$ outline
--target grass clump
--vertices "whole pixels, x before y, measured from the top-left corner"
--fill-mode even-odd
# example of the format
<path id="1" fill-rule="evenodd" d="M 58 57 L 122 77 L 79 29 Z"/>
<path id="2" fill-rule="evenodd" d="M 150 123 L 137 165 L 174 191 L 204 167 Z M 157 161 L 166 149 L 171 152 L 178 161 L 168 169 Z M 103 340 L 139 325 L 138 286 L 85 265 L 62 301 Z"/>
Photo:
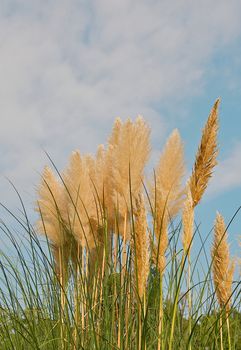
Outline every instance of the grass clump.
<path id="1" fill-rule="evenodd" d="M 14 222 L 14 230 L 1 221 L 2 240 L 7 246 L 2 245 L 0 253 L 0 349 L 76 350 L 81 349 L 158 349 L 240 349 L 240 282 L 233 280 L 234 265 L 230 263 L 226 229 L 222 216 L 218 214 L 215 222 L 213 247 L 209 255 L 205 243 L 212 232 L 204 238 L 194 222 L 194 208 L 199 204 L 207 186 L 217 160 L 218 99 L 212 109 L 203 131 L 192 173 L 187 183 L 183 184 L 185 169 L 183 143 L 177 129 L 169 137 L 152 176 L 145 176 L 145 168 L 150 152 L 150 130 L 143 118 L 139 116 L 133 123 L 129 118 L 125 123 L 117 118 L 106 146 L 100 145 L 95 156 L 81 154 L 78 150 L 72 153 L 67 167 L 61 174 L 49 157 L 52 167 L 45 167 L 37 193 L 38 197 L 35 208 L 38 214 L 38 222 L 32 226 L 22 202 L 22 216 L 16 216 L 3 206 Z M 199 239 L 197 253 L 192 258 L 191 250 Z"/>

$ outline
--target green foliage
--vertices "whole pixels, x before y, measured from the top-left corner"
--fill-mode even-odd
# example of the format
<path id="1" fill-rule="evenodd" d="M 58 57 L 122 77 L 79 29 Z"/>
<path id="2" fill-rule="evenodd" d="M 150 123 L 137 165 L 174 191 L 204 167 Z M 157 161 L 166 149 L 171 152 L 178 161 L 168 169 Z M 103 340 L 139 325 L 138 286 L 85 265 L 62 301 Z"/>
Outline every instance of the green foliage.
<path id="1" fill-rule="evenodd" d="M 0 350 L 35 350 L 104 349 L 138 349 L 157 350 L 160 296 L 160 275 L 156 266 L 152 263 L 147 285 L 145 297 L 143 301 L 138 298 L 137 287 L 133 267 L 133 257 L 129 248 L 127 251 L 126 269 L 121 263 L 122 238 L 118 237 L 117 263 L 113 257 L 114 244 L 103 248 L 110 253 L 105 255 L 100 265 L 96 259 L 96 273 L 88 275 L 83 269 L 83 262 L 77 260 L 79 275 L 77 280 L 73 264 L 69 268 L 69 281 L 63 288 L 58 278 L 53 260 L 51 247 L 48 241 L 37 236 L 26 215 L 20 218 L 10 214 L 14 219 L 14 231 L 1 222 L 0 281 Z M 224 349 L 228 349 L 227 330 L 224 311 L 218 309 L 213 288 L 209 264 L 204 274 L 198 270 L 199 264 L 194 258 L 192 266 L 191 294 L 192 298 L 191 322 L 192 332 L 189 336 L 189 322 L 187 308 L 186 261 L 178 244 L 181 228 L 180 224 L 172 223 L 167 255 L 167 266 L 163 281 L 163 328 L 162 337 L 163 349 L 167 349 L 170 344 L 170 335 L 174 313 L 176 318 L 172 349 L 187 349 L 190 342 L 193 349 L 219 349 L 220 343 L 219 320 L 223 318 L 223 339 Z M 232 308 L 229 316 L 232 349 L 239 350 L 241 346 L 240 282 L 233 282 Z M 205 251 L 205 245 L 201 245 L 197 260 Z M 64 294 L 65 303 L 60 301 Z"/>

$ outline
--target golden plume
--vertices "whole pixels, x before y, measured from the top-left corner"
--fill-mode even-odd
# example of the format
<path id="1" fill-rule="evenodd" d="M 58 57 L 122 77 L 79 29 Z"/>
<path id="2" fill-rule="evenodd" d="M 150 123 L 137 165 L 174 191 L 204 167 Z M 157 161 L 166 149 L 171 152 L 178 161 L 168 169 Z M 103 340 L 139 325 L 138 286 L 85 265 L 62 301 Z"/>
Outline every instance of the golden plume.
<path id="1" fill-rule="evenodd" d="M 130 199 L 130 181 L 131 183 L 131 192 L 133 199 L 137 197 L 142 185 L 142 182 L 144 174 L 144 168 L 148 159 L 150 151 L 150 145 L 149 140 L 150 130 L 143 118 L 139 115 L 133 123 L 129 118 L 125 123 L 121 123 L 120 118 L 116 119 L 112 133 L 109 139 L 107 153 L 107 162 L 111 177 L 109 181 L 110 186 L 113 188 L 113 201 L 120 215 L 120 221 L 123 225 L 125 215 L 127 215 L 131 208 Z"/>
<path id="2" fill-rule="evenodd" d="M 40 213 L 40 217 L 36 224 L 37 230 L 38 232 L 47 236 L 50 241 L 54 258 L 57 275 L 60 276 L 60 265 L 61 269 L 62 282 L 65 283 L 65 279 L 67 276 L 67 272 L 70 256 L 71 256 L 74 262 L 74 257 L 75 243 L 69 231 L 69 228 L 67 224 L 67 203 L 65 199 L 64 188 L 62 184 L 56 179 L 52 171 L 49 167 L 45 167 L 42 176 L 42 180 L 38 189 L 38 197 L 36 211 Z"/>
<path id="3" fill-rule="evenodd" d="M 67 189 L 66 194 L 68 204 L 69 222 L 74 236 L 77 241 L 82 247 L 86 246 L 91 249 L 91 248 L 95 247 L 97 226 L 96 209 L 89 173 L 89 168 L 88 164 L 90 160 L 89 156 L 81 156 L 79 151 L 74 151 L 71 155 L 67 169 L 65 170 L 63 178 Z"/>
<path id="4" fill-rule="evenodd" d="M 129 197 L 130 185 L 129 180 L 131 180 L 131 188 L 134 196 L 138 194 L 141 186 L 141 182 L 143 178 L 143 174 L 144 168 L 149 156 L 150 151 L 149 136 L 150 132 L 149 128 L 142 117 L 139 116 L 134 123 L 129 118 L 119 129 L 120 123 L 118 118 L 114 128 L 113 133 L 110 139 L 110 144 L 113 148 L 112 158 L 113 162 L 113 173 L 115 189 L 117 193 L 125 199 L 126 203 L 129 203 Z M 129 179 L 129 167 L 130 169 L 130 173 L 131 179 Z"/>
<path id="5" fill-rule="evenodd" d="M 58 247 L 65 243 L 65 237 L 63 229 L 64 216 L 66 215 L 66 203 L 64 200 L 63 192 L 63 188 L 59 182 L 55 177 L 51 169 L 46 166 L 43 171 L 42 180 L 37 192 L 38 192 L 38 197 L 36 211 L 40 212 L 40 218 L 37 223 L 37 227 L 38 231 L 42 234 L 46 234 L 47 236 L 54 245 Z"/>
<path id="6" fill-rule="evenodd" d="M 185 171 L 183 149 L 183 144 L 178 131 L 174 130 L 170 136 L 161 155 L 158 166 L 155 170 L 155 179 L 151 187 L 151 200 L 154 213 L 154 220 L 155 228 L 154 228 L 157 244 L 158 264 L 161 271 L 163 271 L 165 266 L 165 254 L 168 243 L 168 234 L 167 229 L 169 220 L 178 213 L 183 203 L 184 191 L 182 187 L 182 181 Z"/>
<path id="7" fill-rule="evenodd" d="M 187 191 L 187 196 L 184 202 L 183 209 L 182 218 L 183 226 L 183 230 L 182 241 L 185 254 L 189 253 L 190 255 L 192 236 L 193 238 L 194 218 L 194 212 L 192 196 L 189 187 Z"/>
<path id="8" fill-rule="evenodd" d="M 200 143 L 196 157 L 195 164 L 189 182 L 193 200 L 194 207 L 199 203 L 208 184 L 209 179 L 212 175 L 213 169 L 217 162 L 216 158 L 218 153 L 217 144 L 218 120 L 218 107 L 221 99 L 217 99 L 210 113 L 209 117 L 205 126 L 202 133 L 201 143 Z"/>
<path id="9" fill-rule="evenodd" d="M 133 235 L 134 235 L 133 239 L 133 243 L 134 247 L 133 248 L 135 255 L 137 284 L 138 288 L 138 293 L 141 300 L 143 296 L 146 286 L 147 280 L 149 273 L 149 256 L 147 230 L 147 219 L 146 214 L 145 203 L 143 194 L 139 194 L 136 200 L 136 208 L 134 212 L 135 222 Z"/>
<path id="10" fill-rule="evenodd" d="M 113 181 L 111 174 L 111 163 L 108 158 L 108 155 L 103 145 L 99 145 L 97 151 L 95 158 L 87 157 L 87 164 L 89 169 L 89 173 L 92 189 L 94 195 L 99 217 L 101 219 L 101 213 L 106 212 L 105 213 L 108 218 L 108 223 L 110 226 L 113 220 L 114 212 L 113 214 L 114 209 L 113 198 L 113 184 L 110 182 Z M 101 225 L 101 220 L 99 219 Z"/>
<path id="11" fill-rule="evenodd" d="M 212 267 L 215 289 L 217 297 L 220 307 L 225 307 L 227 311 L 230 309 L 231 304 L 232 284 L 234 269 L 234 262 L 231 262 L 230 259 L 229 247 L 227 241 L 227 233 L 225 223 L 223 218 L 218 212 L 215 220 L 214 237 L 214 241 L 212 251 L 212 255 L 213 263 Z"/>

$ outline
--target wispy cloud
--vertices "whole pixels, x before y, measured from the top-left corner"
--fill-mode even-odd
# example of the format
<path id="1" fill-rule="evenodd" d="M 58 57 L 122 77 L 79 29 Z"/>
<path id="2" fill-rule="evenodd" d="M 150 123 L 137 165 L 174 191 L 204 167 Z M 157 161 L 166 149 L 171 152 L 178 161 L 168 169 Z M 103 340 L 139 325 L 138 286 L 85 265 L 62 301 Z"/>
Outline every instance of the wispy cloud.
<path id="1" fill-rule="evenodd" d="M 228 157 L 219 163 L 215 172 L 210 186 L 208 190 L 208 194 L 214 196 L 232 189 L 237 187 L 241 187 L 241 143 L 237 143 Z"/>
<path id="2" fill-rule="evenodd" d="M 0 104 L 1 122 L 0 133 L 1 153 L 0 166 L 1 172 L 14 180 L 17 184 L 27 188 L 29 183 L 34 183 L 35 170 L 40 170 L 44 160 L 42 148 L 47 149 L 61 166 L 70 150 L 77 147 L 84 151 L 92 151 L 105 137 L 115 116 L 135 116 L 141 112 L 150 123 L 154 131 L 153 136 L 154 140 L 161 137 L 167 121 L 157 109 L 160 104 L 174 104 L 187 96 L 191 97 L 203 90 L 205 67 L 215 53 L 235 40 L 241 33 L 241 25 L 240 18 L 241 4 L 239 0 L 203 1 L 198 3 L 191 1 L 129 1 L 80 1 L 72 0 L 60 1 L 46 1 L 44 7 L 42 1 L 19 0 L 1 1 L 0 34 Z M 6 185 L 0 185 L 1 194 Z"/>

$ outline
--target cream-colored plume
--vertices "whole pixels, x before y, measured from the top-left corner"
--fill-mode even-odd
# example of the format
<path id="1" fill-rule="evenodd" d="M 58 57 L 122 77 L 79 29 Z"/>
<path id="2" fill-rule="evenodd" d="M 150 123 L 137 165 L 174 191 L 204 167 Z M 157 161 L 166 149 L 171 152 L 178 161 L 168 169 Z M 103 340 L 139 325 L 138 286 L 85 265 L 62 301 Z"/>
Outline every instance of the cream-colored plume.
<path id="1" fill-rule="evenodd" d="M 190 253 L 191 247 L 191 243 L 193 235 L 194 221 L 194 212 L 192 196 L 189 188 L 188 186 L 187 195 L 187 196 L 184 203 L 182 216 L 183 230 L 182 241 L 185 254 Z"/>
<path id="2" fill-rule="evenodd" d="M 149 252 L 147 230 L 147 221 L 145 205 L 144 196 L 140 194 L 136 199 L 136 203 L 135 207 L 136 207 L 134 215 L 135 217 L 135 225 L 133 241 L 133 245 L 135 245 L 133 248 L 135 254 L 137 283 L 138 287 L 138 293 L 141 300 L 145 290 L 150 267 L 149 266 Z"/>
<path id="3" fill-rule="evenodd" d="M 167 228 L 169 220 L 178 213 L 183 203 L 184 195 L 184 190 L 182 186 L 182 181 L 185 171 L 183 149 L 183 144 L 178 131 L 174 130 L 170 136 L 161 155 L 158 166 L 155 170 L 155 178 L 151 187 L 151 200 L 154 213 L 156 243 L 159 248 L 157 253 L 160 270 L 163 270 L 165 266 L 165 254 L 168 243 L 168 235 Z"/>
<path id="4" fill-rule="evenodd" d="M 67 188 L 66 194 L 68 205 L 69 220 L 72 231 L 76 239 L 81 245 L 82 247 L 86 246 L 91 249 L 91 248 L 95 247 L 96 239 L 97 223 L 96 206 L 95 206 L 93 189 L 91 183 L 89 173 L 89 165 L 90 160 L 89 156 L 81 156 L 78 150 L 71 155 L 68 167 L 64 173 L 64 182 Z"/>
<path id="5" fill-rule="evenodd" d="M 112 169 L 111 168 L 111 163 L 108 158 L 108 155 L 103 145 L 99 145 L 97 151 L 95 158 L 89 157 L 87 158 L 87 162 L 89 170 L 89 174 L 93 193 L 95 198 L 97 208 L 99 213 L 100 220 L 101 222 L 101 213 L 105 210 L 108 220 L 108 225 L 112 224 L 114 214 L 113 193 L 113 184 L 111 183 L 112 179 L 111 174 Z"/>
<path id="6" fill-rule="evenodd" d="M 157 168 L 155 170 L 156 184 L 154 183 L 152 187 L 152 198 L 156 198 L 156 202 L 159 207 L 158 213 L 161 217 L 164 211 L 171 217 L 175 216 L 181 208 L 183 202 L 184 196 L 184 190 L 182 186 L 182 180 L 185 173 L 184 156 L 183 142 L 177 129 L 175 129 L 170 136 L 161 155 Z"/>
<path id="7" fill-rule="evenodd" d="M 75 268 L 76 260 L 76 244 L 70 232 L 68 222 L 68 210 L 64 186 L 55 177 L 52 171 L 49 167 L 45 167 L 42 177 L 41 183 L 38 189 L 38 197 L 36 211 L 39 211 L 40 217 L 36 224 L 37 231 L 42 234 L 46 234 L 50 242 L 54 259 L 56 272 L 58 277 L 61 278 L 61 283 L 64 285 L 68 277 L 68 269 L 70 258 L 71 258 Z"/>
<path id="8" fill-rule="evenodd" d="M 125 199 L 126 203 L 129 203 L 130 192 L 129 171 L 130 170 L 131 189 L 134 196 L 135 196 L 139 193 L 143 176 L 143 171 L 149 156 L 150 150 L 149 138 L 150 130 L 143 118 L 139 116 L 134 123 L 129 119 L 122 125 L 117 118 L 109 143 L 112 148 L 113 172 L 115 191 Z"/>
<path id="9" fill-rule="evenodd" d="M 119 224 L 124 224 L 124 218 L 129 212 L 131 207 L 130 202 L 130 181 L 131 183 L 131 192 L 134 200 L 138 194 L 141 188 L 144 174 L 144 168 L 148 159 L 150 151 L 150 145 L 149 140 L 150 130 L 143 118 L 139 116 L 134 123 L 129 118 L 123 125 L 120 119 L 116 119 L 112 133 L 108 143 L 107 156 L 108 167 L 112 178 L 109 182 L 113 189 L 113 201 L 116 208 L 118 207 L 119 217 Z"/>
<path id="10" fill-rule="evenodd" d="M 55 177 L 51 169 L 47 165 L 44 169 L 41 183 L 38 189 L 38 197 L 36 211 L 40 212 L 40 218 L 37 223 L 37 229 L 41 234 L 46 234 L 49 239 L 54 246 L 59 247 L 65 243 L 66 239 L 64 227 L 64 221 L 66 217 L 67 209 L 66 203 L 65 201 L 63 187 Z"/>

